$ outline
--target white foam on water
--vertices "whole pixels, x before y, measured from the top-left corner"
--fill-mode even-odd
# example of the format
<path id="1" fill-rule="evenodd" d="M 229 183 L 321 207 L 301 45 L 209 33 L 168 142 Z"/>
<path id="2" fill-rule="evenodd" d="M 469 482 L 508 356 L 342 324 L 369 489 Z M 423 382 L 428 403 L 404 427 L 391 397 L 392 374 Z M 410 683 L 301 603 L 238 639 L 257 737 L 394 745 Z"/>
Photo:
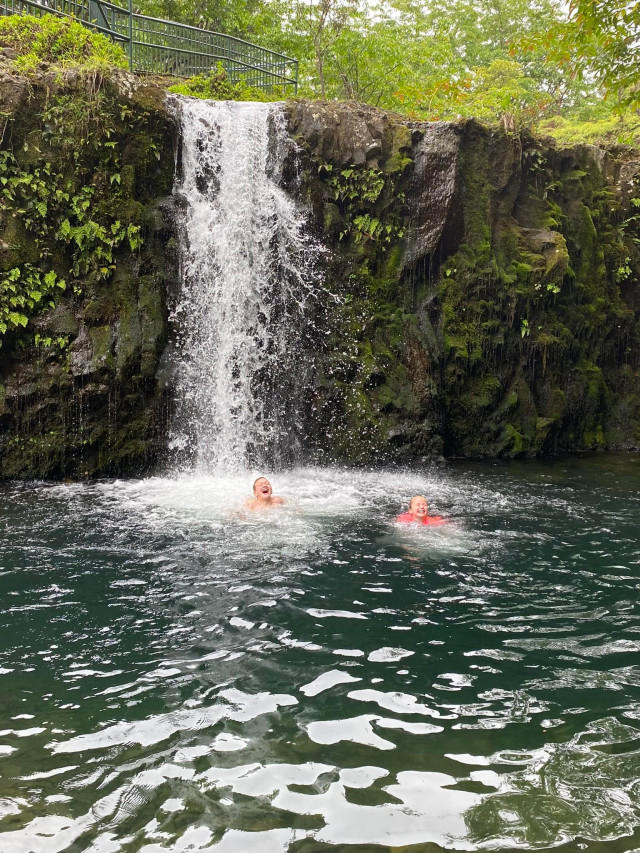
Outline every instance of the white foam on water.
<path id="1" fill-rule="evenodd" d="M 368 660 L 372 662 L 395 662 L 415 654 L 415 652 L 397 647 L 382 647 L 373 651 L 368 656 Z"/>

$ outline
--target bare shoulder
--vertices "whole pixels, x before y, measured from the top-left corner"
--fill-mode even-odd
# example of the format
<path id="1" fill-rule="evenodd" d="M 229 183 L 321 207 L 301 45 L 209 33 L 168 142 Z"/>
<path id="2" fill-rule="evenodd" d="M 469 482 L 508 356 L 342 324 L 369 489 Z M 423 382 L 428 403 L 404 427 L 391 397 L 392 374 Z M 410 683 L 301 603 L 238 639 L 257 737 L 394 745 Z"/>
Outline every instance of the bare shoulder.
<path id="1" fill-rule="evenodd" d="M 276 505 L 281 505 L 285 503 L 285 498 L 277 496 L 273 496 L 271 500 L 272 503 Z"/>

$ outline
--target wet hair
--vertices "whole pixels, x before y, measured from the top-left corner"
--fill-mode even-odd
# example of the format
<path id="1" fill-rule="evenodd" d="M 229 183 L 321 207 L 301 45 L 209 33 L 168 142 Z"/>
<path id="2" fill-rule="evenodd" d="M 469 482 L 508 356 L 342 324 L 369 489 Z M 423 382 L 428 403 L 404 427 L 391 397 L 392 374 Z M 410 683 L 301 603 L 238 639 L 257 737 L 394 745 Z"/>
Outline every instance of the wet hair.
<path id="1" fill-rule="evenodd" d="M 412 505 L 414 501 L 418 498 L 423 498 L 427 504 L 428 507 L 428 503 L 423 495 L 415 495 L 410 499 L 409 504 L 409 510 L 411 510 Z"/>
<path id="2" fill-rule="evenodd" d="M 266 482 L 270 482 L 268 480 L 266 477 L 262 476 L 259 476 L 254 482 L 252 488 L 253 493 L 255 494 L 255 487 L 258 481 L 259 481 L 262 479 L 264 479 L 268 481 Z"/>

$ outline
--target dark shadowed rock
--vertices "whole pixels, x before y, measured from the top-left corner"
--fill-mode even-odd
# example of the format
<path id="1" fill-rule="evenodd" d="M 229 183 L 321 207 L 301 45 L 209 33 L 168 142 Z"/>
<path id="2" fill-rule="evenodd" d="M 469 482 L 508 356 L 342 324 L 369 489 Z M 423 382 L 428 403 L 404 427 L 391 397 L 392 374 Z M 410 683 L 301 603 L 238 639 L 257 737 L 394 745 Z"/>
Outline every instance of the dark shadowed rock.
<path id="1" fill-rule="evenodd" d="M 452 123 L 432 123 L 423 126 L 412 136 L 416 139 L 413 170 L 408 193 L 411 224 L 403 259 L 403 267 L 411 267 L 437 249 L 447 229 L 447 245 L 450 251 L 461 234 L 460 175 L 461 125 Z"/>
<path id="2" fill-rule="evenodd" d="M 315 158 L 340 166 L 353 165 L 359 166 L 385 156 L 390 152 L 392 144 L 392 116 L 363 105 L 345 102 L 334 103 L 324 102 L 296 102 L 286 107 L 289 113 L 289 126 L 291 134 L 300 141 Z"/>

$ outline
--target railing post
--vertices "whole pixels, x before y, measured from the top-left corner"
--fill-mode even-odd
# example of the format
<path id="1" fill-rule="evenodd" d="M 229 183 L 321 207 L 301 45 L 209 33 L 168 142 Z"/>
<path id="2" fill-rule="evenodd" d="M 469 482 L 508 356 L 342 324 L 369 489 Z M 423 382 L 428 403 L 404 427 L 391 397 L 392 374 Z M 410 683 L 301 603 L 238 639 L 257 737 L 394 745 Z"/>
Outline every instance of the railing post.
<path id="1" fill-rule="evenodd" d="M 129 17 L 128 22 L 128 29 L 129 43 L 128 47 L 129 63 L 129 67 L 130 71 L 133 71 L 133 32 L 132 19 L 133 17 L 132 0 L 128 0 L 128 13 Z"/>

